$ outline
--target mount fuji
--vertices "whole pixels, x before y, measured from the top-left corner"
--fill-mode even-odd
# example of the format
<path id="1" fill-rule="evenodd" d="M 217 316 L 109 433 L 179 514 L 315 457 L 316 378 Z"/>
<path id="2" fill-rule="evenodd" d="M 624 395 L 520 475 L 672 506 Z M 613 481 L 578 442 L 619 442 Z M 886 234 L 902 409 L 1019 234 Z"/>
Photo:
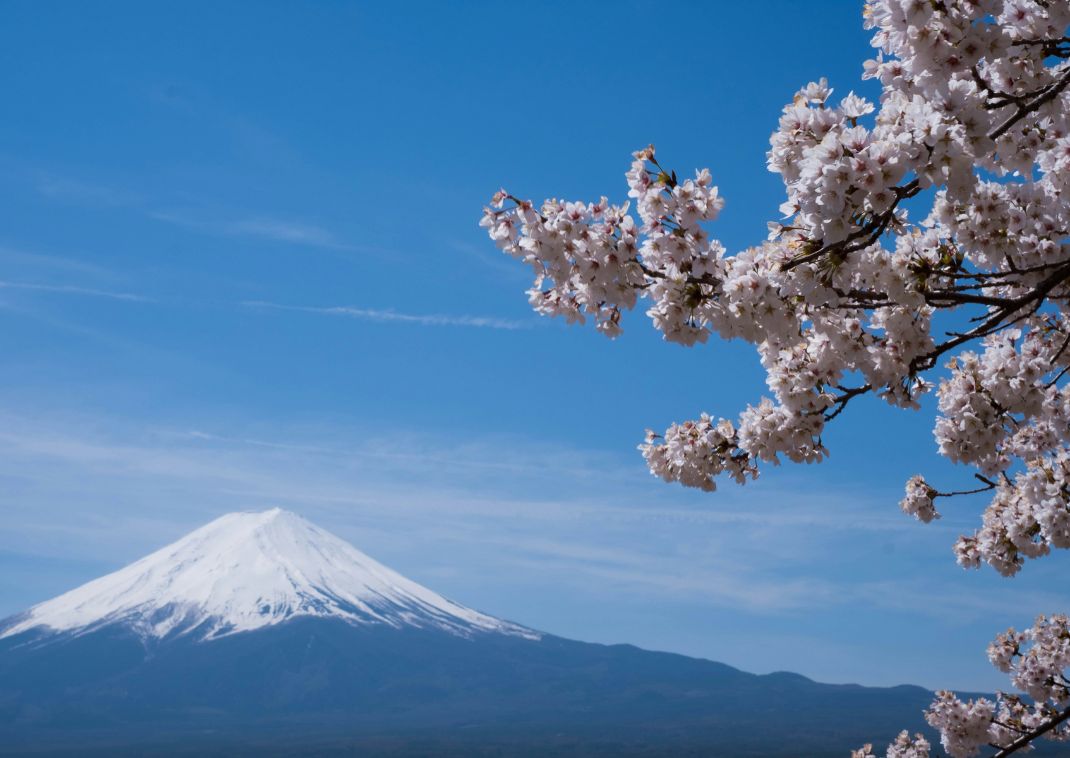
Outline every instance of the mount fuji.
<path id="1" fill-rule="evenodd" d="M 919 687 L 871 688 L 817 683 L 795 674 L 752 675 L 715 662 L 621 645 L 599 645 L 556 637 L 465 607 L 413 582 L 295 514 L 277 509 L 226 515 L 134 563 L 0 622 L 0 755 L 533 755 L 838 755 L 865 742 L 891 739 L 903 727 L 925 732 L 921 714 L 932 694 Z"/>
<path id="2" fill-rule="evenodd" d="M 202 641 L 276 625 L 301 617 L 341 620 L 352 624 L 437 629 L 464 636 L 487 631 L 538 639 L 537 633 L 460 606 L 385 567 L 342 540 L 290 512 L 276 508 L 261 513 L 230 513 L 124 568 L 36 606 L 0 627 L 0 639 L 33 630 L 78 634 L 119 623 L 147 641 L 180 636 Z"/>

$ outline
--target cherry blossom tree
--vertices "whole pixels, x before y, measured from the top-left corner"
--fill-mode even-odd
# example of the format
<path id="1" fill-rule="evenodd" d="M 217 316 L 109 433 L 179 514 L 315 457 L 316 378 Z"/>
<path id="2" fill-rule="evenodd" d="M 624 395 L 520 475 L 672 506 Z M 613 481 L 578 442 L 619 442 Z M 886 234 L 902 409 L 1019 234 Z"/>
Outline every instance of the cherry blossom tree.
<path id="1" fill-rule="evenodd" d="M 940 455 L 975 469 L 976 488 L 943 492 L 919 475 L 908 480 L 901 508 L 924 523 L 940 517 L 936 502 L 951 496 L 987 493 L 989 500 L 976 533 L 961 536 L 953 548 L 960 564 L 973 569 L 985 564 L 1009 577 L 1026 562 L 1070 545 L 1070 225 L 1070 0 L 870 0 L 863 10 L 877 56 L 864 64 L 864 76 L 883 88 L 877 104 L 851 93 L 836 101 L 826 80 L 808 84 L 785 106 L 768 153 L 768 168 L 782 177 L 787 196 L 765 242 L 731 255 L 705 231 L 724 205 L 707 169 L 685 179 L 660 162 L 653 145 L 636 152 L 627 177 L 629 203 L 546 201 L 538 206 L 501 189 L 480 221 L 501 250 L 533 268 L 529 302 L 541 314 L 593 325 L 610 338 L 620 334 L 622 312 L 643 305 L 663 338 L 689 347 L 715 336 L 753 343 L 766 370 L 769 393 L 732 420 L 705 415 L 648 434 L 640 447 L 652 473 L 668 481 L 712 491 L 721 475 L 743 483 L 782 458 L 809 463 L 824 459 L 823 429 L 861 395 L 877 395 L 896 408 L 917 409 L 919 397 L 935 389 L 939 410 L 934 429 Z M 993 641 L 988 656 L 1024 694 L 965 702 L 941 691 L 926 715 L 948 753 L 958 758 L 990 745 L 1003 757 L 1041 737 L 1070 739 L 1069 625 L 1066 616 L 1042 617 L 1026 632 L 1010 630 Z M 929 756 L 929 742 L 903 733 L 887 750 L 888 757 Z"/>

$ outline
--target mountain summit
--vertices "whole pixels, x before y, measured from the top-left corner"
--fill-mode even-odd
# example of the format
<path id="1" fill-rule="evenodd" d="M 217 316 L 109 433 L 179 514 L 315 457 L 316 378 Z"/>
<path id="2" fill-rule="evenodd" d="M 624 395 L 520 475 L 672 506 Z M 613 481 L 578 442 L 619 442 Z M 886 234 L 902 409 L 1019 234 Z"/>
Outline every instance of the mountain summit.
<path id="1" fill-rule="evenodd" d="M 276 508 L 267 511 L 234 513 L 223 516 L 167 546 L 119 570 L 35 606 L 0 627 L 0 639 L 28 631 L 81 633 L 114 624 L 126 625 L 143 638 L 162 639 L 176 634 L 204 640 L 269 627 L 301 616 L 335 618 L 351 623 L 439 629 L 463 636 L 485 631 L 537 638 L 537 633 L 461 606 L 387 568 L 339 538 L 291 512 Z"/>

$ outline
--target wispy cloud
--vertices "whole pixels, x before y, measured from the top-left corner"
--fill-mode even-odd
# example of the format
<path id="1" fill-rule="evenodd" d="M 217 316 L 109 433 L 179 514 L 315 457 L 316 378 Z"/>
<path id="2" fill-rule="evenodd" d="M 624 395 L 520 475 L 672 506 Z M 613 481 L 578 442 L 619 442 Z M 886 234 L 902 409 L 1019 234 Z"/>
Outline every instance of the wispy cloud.
<path id="1" fill-rule="evenodd" d="M 244 301 L 240 304 L 244 307 L 298 312 L 343 317 L 386 323 L 403 323 L 424 326 L 452 326 L 512 330 L 531 328 L 531 323 L 485 316 L 432 314 L 409 314 L 391 310 L 360 308 L 349 306 L 337 306 L 323 307 L 287 305 L 266 301 Z"/>
<path id="2" fill-rule="evenodd" d="M 4 490 L 0 552 L 82 562 L 45 585 L 30 568 L 17 575 L 34 586 L 0 598 L 0 615 L 49 596 L 123 561 L 132 560 L 223 512 L 281 506 L 300 512 L 405 573 L 465 603 L 548 631 L 608 641 L 629 641 L 706 655 L 749 668 L 786 667 L 840 680 L 874 676 L 869 655 L 845 665 L 830 647 L 828 663 L 814 658 L 811 637 L 847 645 L 883 624 L 936 627 L 971 662 L 995 628 L 1027 620 L 1038 609 L 1059 608 L 1057 568 L 1033 567 L 1012 585 L 985 573 L 962 574 L 947 555 L 948 537 L 902 517 L 892 503 L 867 501 L 866 493 L 759 483 L 743 492 L 726 487 L 712 498 L 655 483 L 633 458 L 507 436 L 466 440 L 414 431 L 228 422 L 224 428 L 205 420 L 161 426 L 106 415 L 0 409 L 0 481 Z M 894 669 L 880 675 L 886 683 L 940 677 Z M 634 630 L 599 620 L 606 612 L 636 620 Z M 898 655 L 915 643 L 907 634 L 888 649 Z"/>
<path id="3" fill-rule="evenodd" d="M 299 244 L 340 249 L 348 247 L 338 240 L 333 233 L 321 227 L 317 226 L 270 218 L 254 218 L 236 221 L 222 225 L 224 233 L 240 236 L 249 236 Z"/>
<path id="4" fill-rule="evenodd" d="M 124 292 L 117 292 L 73 285 L 66 285 L 20 282 L 0 280 L 0 289 L 14 289 L 36 291 L 51 293 L 104 298 L 124 301 L 148 303 L 154 302 L 152 298 L 142 295 Z"/>
<path id="5" fill-rule="evenodd" d="M 975 620 L 998 611 L 1028 613 L 1052 603 L 1051 592 L 992 591 L 980 596 L 965 594 L 935 578 L 840 576 L 821 570 L 817 555 L 838 552 L 846 542 L 863 551 L 890 526 L 902 526 L 904 542 L 910 542 L 908 521 L 877 516 L 846 524 L 843 504 L 825 495 L 818 504 L 801 496 L 765 495 L 773 502 L 744 510 L 733 494 L 701 509 L 652 500 L 652 492 L 665 497 L 662 484 L 645 484 L 642 471 L 593 453 L 569 449 L 554 450 L 503 440 L 456 445 L 443 440 L 378 437 L 371 441 L 318 440 L 306 443 L 301 433 L 275 440 L 198 430 L 154 429 L 116 433 L 107 422 L 79 416 L 60 428 L 6 413 L 0 426 L 0 478 L 21 494 L 11 502 L 11 522 L 24 524 L 23 540 L 6 545 L 0 538 L 0 549 L 42 550 L 31 544 L 57 535 L 23 487 L 50 492 L 56 501 L 75 496 L 91 519 L 69 519 L 72 540 L 93 533 L 83 557 L 98 558 L 112 548 L 108 512 L 124 523 L 134 511 L 143 522 L 159 518 L 175 535 L 223 511 L 284 505 L 325 523 L 348 524 L 355 540 L 389 562 L 393 551 L 413 561 L 412 542 L 435 546 L 429 567 L 469 564 L 478 577 L 494 566 L 503 583 L 534 578 L 577 597 L 592 591 L 612 597 L 646 598 L 648 602 L 693 604 L 769 617 L 864 608 L 954 621 Z M 560 482 L 560 490 L 531 495 L 549 469 Z M 810 554 L 797 556 L 800 545 Z"/>
<path id="6" fill-rule="evenodd" d="M 254 238 L 338 250 L 357 249 L 342 241 L 332 232 L 321 226 L 291 220 L 261 216 L 233 219 L 210 218 L 189 210 L 149 210 L 146 215 L 155 220 L 212 235 Z"/>
<path id="7" fill-rule="evenodd" d="M 91 207 L 126 208 L 156 221 L 214 236 L 249 238 L 335 250 L 362 251 L 376 251 L 370 247 L 349 244 L 324 226 L 295 219 L 257 213 L 244 213 L 224 214 L 205 208 L 167 208 L 159 201 L 126 189 L 69 177 L 40 173 L 30 180 L 39 194 L 51 199 Z"/>
<path id="8" fill-rule="evenodd" d="M 868 553 L 875 538 L 897 536 L 892 526 L 901 527 L 901 545 L 918 541 L 910 521 L 877 515 L 848 522 L 842 514 L 852 510 L 826 493 L 819 500 L 773 491 L 740 508 L 742 496 L 729 491 L 704 507 L 687 507 L 679 498 L 691 499 L 648 478 L 642 468 L 596 452 L 535 445 L 511 438 L 466 442 L 394 434 L 352 438 L 335 430 L 292 432 L 280 438 L 175 428 L 122 430 L 122 424 L 84 416 L 49 423 L 6 412 L 0 418 L 0 480 L 22 495 L 11 502 L 13 519 L 17 510 L 39 513 L 29 492 L 50 492 L 53 502 L 74 496 L 96 517 L 134 506 L 139 514 L 206 520 L 211 513 L 281 504 L 329 523 L 359 521 L 379 546 L 414 540 L 459 547 L 459 555 L 478 549 L 477 562 L 494 563 L 519 575 L 542 577 L 581 593 L 594 585 L 625 594 L 703 603 L 766 614 L 851 605 L 911 609 L 924 615 L 934 612 L 910 575 L 898 581 L 861 575 L 831 579 L 816 556 L 844 547 Z M 938 593 L 941 588 L 927 579 L 927 592 Z"/>
<path id="9" fill-rule="evenodd" d="M 0 245 L 0 260 L 9 271 L 15 268 L 36 273 L 69 276 L 74 275 L 101 280 L 113 281 L 117 278 L 115 272 L 79 258 L 39 253 Z"/>
<path id="10" fill-rule="evenodd" d="M 477 262 L 500 273 L 518 281 L 529 281 L 532 277 L 527 268 L 496 249 L 494 245 L 474 245 L 470 243 L 458 240 L 453 240 L 446 243 L 448 247 L 464 256 L 471 261 Z"/>
<path id="11" fill-rule="evenodd" d="M 107 186 L 66 178 L 49 175 L 39 176 L 36 182 L 36 189 L 43 195 L 50 198 L 75 203 L 81 205 L 115 207 L 124 207 L 136 204 L 140 199 L 132 193 Z"/>

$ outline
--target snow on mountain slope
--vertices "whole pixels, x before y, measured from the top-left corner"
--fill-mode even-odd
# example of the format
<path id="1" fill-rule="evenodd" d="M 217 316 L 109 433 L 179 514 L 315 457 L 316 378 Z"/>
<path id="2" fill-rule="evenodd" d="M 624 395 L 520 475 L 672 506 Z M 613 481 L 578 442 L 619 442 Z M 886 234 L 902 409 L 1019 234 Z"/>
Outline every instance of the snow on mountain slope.
<path id="1" fill-rule="evenodd" d="M 275 509 L 262 512 L 229 513 L 131 565 L 35 606 L 0 627 L 0 638 L 31 630 L 80 633 L 115 623 L 126 624 L 145 638 L 162 638 L 177 633 L 208 639 L 274 625 L 299 616 L 332 617 L 356 624 L 386 624 L 396 627 L 436 628 L 464 636 L 483 631 L 538 638 L 535 632 L 461 606 L 383 566 L 344 541 L 291 512 Z"/>

